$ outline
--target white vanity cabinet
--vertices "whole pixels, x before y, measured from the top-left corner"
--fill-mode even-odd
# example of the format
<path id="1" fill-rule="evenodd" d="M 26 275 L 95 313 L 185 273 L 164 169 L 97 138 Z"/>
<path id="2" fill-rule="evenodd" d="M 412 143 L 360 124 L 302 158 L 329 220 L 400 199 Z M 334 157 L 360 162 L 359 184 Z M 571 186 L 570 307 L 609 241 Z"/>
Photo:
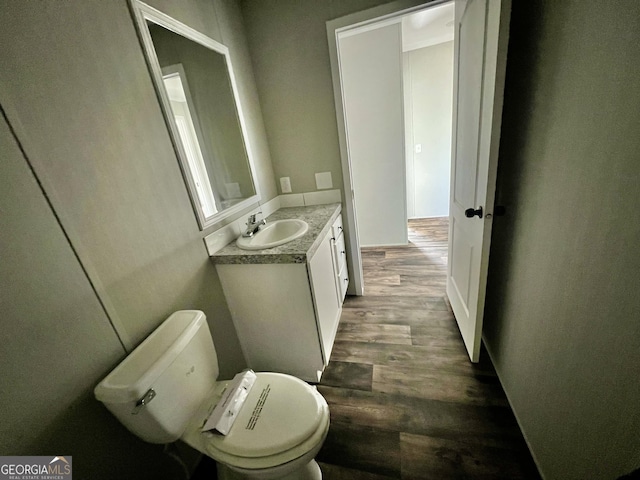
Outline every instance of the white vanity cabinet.
<path id="1" fill-rule="evenodd" d="M 333 245 L 333 238 L 330 232 L 323 240 L 315 254 L 309 262 L 309 276 L 311 289 L 313 296 L 316 315 L 325 365 L 328 364 L 341 312 L 342 304 L 336 295 L 335 274 L 332 249 Z"/>
<path id="2" fill-rule="evenodd" d="M 329 360 L 342 308 L 342 298 L 339 293 L 338 279 L 341 272 L 335 267 L 342 264 L 336 254 L 337 243 L 333 227 L 328 229 L 312 256 L 304 263 L 276 263 L 220 264 L 216 265 L 244 355 L 250 368 L 256 371 L 272 371 L 290 374 L 310 382 L 318 382 L 323 371 Z"/>

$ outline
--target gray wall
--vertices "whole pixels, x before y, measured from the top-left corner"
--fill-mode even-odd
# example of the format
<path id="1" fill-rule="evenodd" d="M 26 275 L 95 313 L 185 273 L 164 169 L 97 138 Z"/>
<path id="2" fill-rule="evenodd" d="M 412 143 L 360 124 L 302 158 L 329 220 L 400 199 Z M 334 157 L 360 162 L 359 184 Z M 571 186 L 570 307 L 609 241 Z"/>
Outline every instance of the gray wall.
<path id="1" fill-rule="evenodd" d="M 640 466 L 640 296 L 637 289 L 640 284 L 640 224 L 634 208 L 640 203 L 640 79 L 638 68 L 640 64 L 640 3 L 630 0 L 609 3 L 564 0 L 560 2 L 514 2 L 499 169 L 498 201 L 507 206 L 507 216 L 495 220 L 485 316 L 485 339 L 505 389 L 546 479 L 611 479 Z"/>
<path id="2" fill-rule="evenodd" d="M 449 191 L 451 160 L 452 103 L 453 87 L 453 41 L 438 44 L 403 53 L 404 72 L 405 132 L 406 137 L 407 179 L 407 209 L 409 218 L 449 216 Z M 421 144 L 421 153 L 416 152 L 415 148 L 417 144 Z"/>
<path id="3" fill-rule="evenodd" d="M 0 266 L 0 332 L 2 371 L 0 386 L 0 454 L 5 455 L 45 455 L 65 452 L 74 456 L 74 467 L 78 478 L 145 478 L 149 475 L 164 478 L 162 471 L 175 476 L 178 471 L 172 460 L 162 458 L 158 447 L 144 444 L 125 430 L 93 399 L 92 390 L 99 377 L 119 361 L 125 353 L 66 238 L 26 162 L 4 119 L 0 116 L 0 245 L 2 255 Z"/>
<path id="4" fill-rule="evenodd" d="M 290 176 L 293 193 L 316 190 L 314 173 L 331 171 L 334 186 L 342 189 L 342 175 L 326 28 L 325 21 L 389 2 L 381 0 L 303 1 L 297 0 L 241 0 L 242 10 L 271 151 L 275 177 Z"/>
<path id="5" fill-rule="evenodd" d="M 127 1 L 3 2 L 3 26 L 0 30 L 0 102 L 24 152 L 24 156 L 3 122 L 0 126 L 2 151 L 0 235 L 3 259 L 0 263 L 0 318 L 3 343 L 0 422 L 0 450 L 2 454 L 71 454 L 78 478 L 179 478 L 179 467 L 157 447 L 135 440 L 92 396 L 93 386 L 125 356 L 125 350 L 135 346 L 175 309 L 202 309 L 209 319 L 221 364 L 221 376 L 228 378 L 245 365 L 214 266 L 209 261 L 194 215 L 129 12 Z M 238 6 L 232 1 L 192 0 L 180 3 L 166 2 L 170 13 L 230 47 L 257 158 L 260 185 L 265 201 L 276 195 L 270 160 Z"/>

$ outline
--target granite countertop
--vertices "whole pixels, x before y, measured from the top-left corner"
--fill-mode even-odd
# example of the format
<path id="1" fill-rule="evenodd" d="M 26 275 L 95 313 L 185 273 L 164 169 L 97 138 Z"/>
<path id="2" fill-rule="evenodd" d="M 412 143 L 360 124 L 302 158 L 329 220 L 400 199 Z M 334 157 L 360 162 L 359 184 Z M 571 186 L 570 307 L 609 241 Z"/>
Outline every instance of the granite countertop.
<path id="1" fill-rule="evenodd" d="M 300 219 L 308 223 L 309 229 L 302 237 L 280 246 L 261 250 L 243 250 L 237 247 L 235 240 L 210 257 L 214 264 L 268 264 L 291 263 L 306 263 L 313 255 L 330 229 L 333 222 L 341 213 L 341 203 L 332 204 L 298 207 L 281 208 L 267 218 L 267 222 L 284 219 Z"/>

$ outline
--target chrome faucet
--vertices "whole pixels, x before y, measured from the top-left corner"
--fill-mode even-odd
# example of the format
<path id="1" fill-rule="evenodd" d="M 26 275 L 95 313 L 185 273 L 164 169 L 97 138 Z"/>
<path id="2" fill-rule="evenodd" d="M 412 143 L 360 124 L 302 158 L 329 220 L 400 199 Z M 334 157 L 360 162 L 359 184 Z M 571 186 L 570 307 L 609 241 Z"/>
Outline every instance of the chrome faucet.
<path id="1" fill-rule="evenodd" d="M 266 224 L 266 221 L 264 219 L 257 221 L 257 214 L 253 214 L 248 217 L 247 226 L 247 230 L 243 233 L 243 237 L 251 237 L 258 232 L 261 226 Z M 260 215 L 263 212 L 259 212 Z"/>

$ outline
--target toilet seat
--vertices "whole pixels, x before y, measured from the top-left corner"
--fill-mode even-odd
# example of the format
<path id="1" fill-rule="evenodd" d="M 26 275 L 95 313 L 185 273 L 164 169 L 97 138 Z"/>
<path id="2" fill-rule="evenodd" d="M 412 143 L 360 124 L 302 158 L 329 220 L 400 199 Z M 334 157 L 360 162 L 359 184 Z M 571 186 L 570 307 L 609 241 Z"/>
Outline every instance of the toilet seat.
<path id="1" fill-rule="evenodd" d="M 215 432 L 190 432 L 185 436 L 195 440 L 194 435 L 200 437 L 198 442 L 209 456 L 232 467 L 247 469 L 262 469 L 276 467 L 301 457 L 320 445 L 326 436 L 329 426 L 329 410 L 325 399 L 312 386 L 293 376 L 276 373 L 259 372 L 257 378 L 230 432 L 225 436 Z"/>
<path id="2" fill-rule="evenodd" d="M 312 460 L 315 456 L 326 436 L 329 429 L 329 412 L 327 407 L 324 419 L 316 433 L 299 445 L 284 452 L 264 457 L 249 457 L 235 456 L 216 449 L 210 443 L 205 446 L 208 455 L 215 460 L 225 464 L 230 467 L 243 470 L 249 470 L 268 469 L 282 466 L 299 458 L 309 453 L 312 453 L 308 460 Z"/>

